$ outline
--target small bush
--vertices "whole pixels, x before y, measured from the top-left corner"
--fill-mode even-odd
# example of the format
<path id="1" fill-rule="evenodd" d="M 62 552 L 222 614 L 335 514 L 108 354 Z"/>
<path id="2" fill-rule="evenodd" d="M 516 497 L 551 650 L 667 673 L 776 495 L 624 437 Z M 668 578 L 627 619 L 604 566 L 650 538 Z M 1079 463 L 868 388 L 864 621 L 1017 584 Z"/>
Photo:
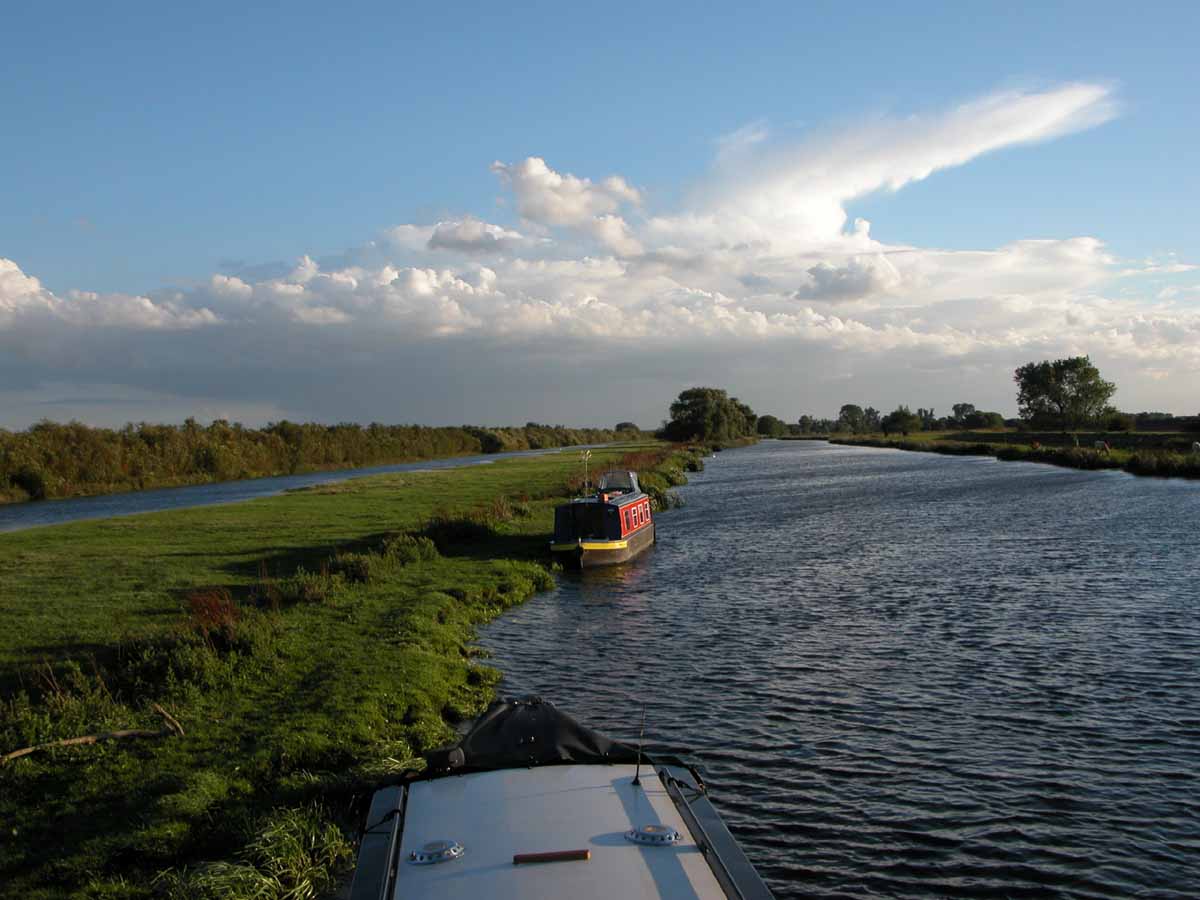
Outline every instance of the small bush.
<path id="1" fill-rule="evenodd" d="M 321 572 L 310 572 L 300 566 L 291 577 L 279 582 L 278 589 L 282 600 L 289 603 L 329 603 L 333 602 L 336 591 L 345 580 L 341 575 L 332 574 L 326 566 Z"/>
<path id="2" fill-rule="evenodd" d="M 194 591 L 187 596 L 191 627 L 207 641 L 211 643 L 217 639 L 229 645 L 236 637 L 237 627 L 240 616 L 239 608 L 226 588 L 212 588 Z"/>
<path id="3" fill-rule="evenodd" d="M 1200 477 L 1200 460 L 1193 455 L 1188 455 L 1167 451 L 1137 450 L 1130 458 L 1126 465 L 1127 470 L 1136 474 L 1164 477 L 1187 477 L 1196 478 Z"/>
<path id="4" fill-rule="evenodd" d="M 439 555 L 436 545 L 430 538 L 422 535 L 413 535 L 405 533 L 386 539 L 382 549 L 383 555 L 387 556 L 400 565 L 407 565 L 436 559 Z"/>
<path id="5" fill-rule="evenodd" d="M 330 570 L 333 574 L 342 576 L 348 583 L 367 584 L 372 580 L 372 575 L 380 573 L 382 557 L 367 553 L 342 552 L 335 555 L 330 563 Z"/>
<path id="6" fill-rule="evenodd" d="M 502 495 L 493 500 L 485 512 L 486 519 L 492 522 L 504 522 L 511 521 L 514 516 L 512 505 L 508 498 Z"/>

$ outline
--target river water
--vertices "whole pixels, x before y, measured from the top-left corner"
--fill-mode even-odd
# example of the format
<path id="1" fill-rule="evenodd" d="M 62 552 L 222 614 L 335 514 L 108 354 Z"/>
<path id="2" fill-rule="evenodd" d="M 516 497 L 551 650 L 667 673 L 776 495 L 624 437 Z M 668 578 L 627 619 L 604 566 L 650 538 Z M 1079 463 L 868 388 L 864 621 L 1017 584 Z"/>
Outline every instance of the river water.
<path id="1" fill-rule="evenodd" d="M 309 486 L 389 473 L 480 465 L 511 457 L 560 452 L 560 448 L 545 450 L 515 451 L 483 455 L 465 456 L 362 468 L 316 472 L 298 475 L 261 478 L 76 498 L 25 503 L 0 504 L 0 532 L 85 520 L 183 508 L 233 503 L 266 497 Z M 577 450 L 582 448 L 573 447 L 562 450 Z"/>
<path id="2" fill-rule="evenodd" d="M 504 674 L 505 694 L 538 693 L 587 724 L 618 738 L 634 739 L 644 701 L 648 748 L 688 754 L 709 780 L 712 798 L 778 897 L 1200 897 L 1200 484 L 1026 464 L 801 442 L 771 442 L 720 454 L 680 492 L 687 506 L 658 516 L 659 544 L 632 565 L 571 578 L 486 627 L 481 639 Z"/>

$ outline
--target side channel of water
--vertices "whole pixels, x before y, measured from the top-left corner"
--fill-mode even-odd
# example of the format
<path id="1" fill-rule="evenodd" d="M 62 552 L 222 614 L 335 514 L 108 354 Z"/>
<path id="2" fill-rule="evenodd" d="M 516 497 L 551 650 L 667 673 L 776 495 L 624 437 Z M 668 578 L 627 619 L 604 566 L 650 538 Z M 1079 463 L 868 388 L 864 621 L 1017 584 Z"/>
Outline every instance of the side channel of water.
<path id="1" fill-rule="evenodd" d="M 510 457 L 526 456 L 580 449 L 572 447 L 447 458 L 399 464 L 206 484 L 68 499 L 26 503 L 0 504 L 0 533 L 74 521 L 104 518 L 173 509 L 234 503 L 270 496 L 303 487 L 388 473 L 482 465 Z"/>
<path id="2" fill-rule="evenodd" d="M 616 737 L 635 738 L 642 703 L 647 704 L 647 740 L 660 749 L 687 753 L 706 772 L 717 805 L 779 897 L 1200 897 L 1200 509 L 1200 484 L 1034 465 L 799 442 L 770 442 L 718 456 L 681 491 L 687 506 L 659 516 L 659 545 L 633 565 L 572 578 L 486 627 L 481 639 L 504 674 L 505 694 L 538 693 L 588 724 Z"/>

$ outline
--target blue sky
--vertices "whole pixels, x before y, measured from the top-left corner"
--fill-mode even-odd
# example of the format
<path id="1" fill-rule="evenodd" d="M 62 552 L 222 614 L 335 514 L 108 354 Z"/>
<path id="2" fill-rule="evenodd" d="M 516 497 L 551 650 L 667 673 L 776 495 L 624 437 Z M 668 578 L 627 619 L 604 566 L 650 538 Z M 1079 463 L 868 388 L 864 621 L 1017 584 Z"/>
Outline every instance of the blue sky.
<path id="1" fill-rule="evenodd" d="M 1200 130 L 1194 99 L 1200 8 L 1193 4 L 924 5 L 754 4 L 707 12 L 690 5 L 399 6 L 395 4 L 177 5 L 25 5 L 8 11 L 0 51 L 0 255 L 18 268 L 25 299 L 31 277 L 60 321 L 23 336 L 22 378 L 7 385 L 8 425 L 36 416 L 37 405 L 96 386 L 102 344 L 146 350 L 148 370 L 173 356 L 163 335 L 224 327 L 242 314 L 200 296 L 216 273 L 252 282 L 310 255 L 325 273 L 342 266 L 431 265 L 430 260 L 380 256 L 380 236 L 397 226 L 478 220 L 538 241 L 539 259 L 595 259 L 597 226 L 522 214 L 520 185 L 489 167 L 537 158 L 553 172 L 595 182 L 616 174 L 637 194 L 601 201 L 588 216 L 619 215 L 637 237 L 613 258 L 646 260 L 652 244 L 677 248 L 653 223 L 691 213 L 737 165 L 717 159 L 722 137 L 739 131 L 763 136 L 746 151 L 776 160 L 790 151 L 809 161 L 831 136 L 861 135 L 880 125 L 915 131 L 983 98 L 1046 95 L 1079 84 L 1104 92 L 1084 121 L 1049 125 L 1032 143 L 1012 137 L 1002 113 L 992 123 L 1002 136 L 899 188 L 838 197 L 847 220 L 870 219 L 871 254 L 916 247 L 926 250 L 993 251 L 1020 241 L 1093 238 L 1102 244 L 1108 274 L 1143 265 L 1109 286 L 1087 274 L 1071 285 L 1020 287 L 1031 298 L 1053 288 L 1084 304 L 1121 298 L 1174 303 L 1163 332 L 1193 327 L 1200 246 L 1195 162 Z M 256 416 L 336 417 L 336 399 L 314 401 L 233 390 L 198 362 L 165 394 L 145 372 L 116 376 L 97 396 L 128 393 L 123 407 L 62 407 L 69 414 L 120 419 L 153 392 L 152 412 L 182 418 L 194 404 Z M 1083 333 L 1055 348 L 1024 326 L 1011 360 L 946 348 L 943 362 L 1003 370 L 1036 350 L 1092 353 L 1128 370 L 1134 400 L 1184 411 L 1196 362 L 1159 345 L 1123 354 L 1121 340 L 1093 348 Z M 173 287 L 188 293 L 181 306 L 214 313 L 136 332 L 127 319 L 83 340 L 97 367 L 66 378 L 29 342 L 67 343 L 73 291 L 147 297 L 156 304 Z M 886 347 L 836 375 L 877 405 L 902 401 L 888 367 L 913 373 L 899 384 L 924 391 L 913 359 L 889 357 Z M 745 368 L 744 332 L 691 354 L 727 366 L 764 408 L 781 407 L 785 394 Z M 587 415 L 617 414 L 650 383 L 661 384 L 652 404 L 677 393 L 696 370 L 662 360 Z M 897 329 L 903 279 L 869 286 L 890 303 L 872 305 L 864 293 L 837 319 Z M 783 307 L 673 275 L 673 284 L 641 284 L 646 304 L 700 289 L 769 318 Z M 451 421 L 499 409 L 515 420 L 537 417 L 531 405 L 561 414 L 575 410 L 547 396 L 524 403 L 461 399 Z M 502 297 L 552 305 L 580 299 L 572 284 L 508 284 L 504 267 L 493 265 Z M 333 339 L 343 356 L 380 352 L 327 329 L 297 338 L 314 349 Z M 435 269 L 463 276 L 485 264 L 473 249 L 460 260 L 437 256 Z M 942 302 L 1013 296 L 1014 286 L 980 284 Z M 380 418 L 426 418 L 445 404 L 396 411 L 381 405 Z M 800 338 L 807 356 L 847 349 L 809 337 Z M 839 399 L 812 391 L 805 401 L 818 413 Z M 1121 320 L 1136 344 L 1140 313 L 1129 307 Z M 486 349 L 493 357 L 509 353 L 525 334 Z M 1011 392 L 1007 384 L 986 395 L 997 405 Z M 743 283 L 770 281 L 755 268 Z M 979 391 L 996 379 L 980 371 Z"/>

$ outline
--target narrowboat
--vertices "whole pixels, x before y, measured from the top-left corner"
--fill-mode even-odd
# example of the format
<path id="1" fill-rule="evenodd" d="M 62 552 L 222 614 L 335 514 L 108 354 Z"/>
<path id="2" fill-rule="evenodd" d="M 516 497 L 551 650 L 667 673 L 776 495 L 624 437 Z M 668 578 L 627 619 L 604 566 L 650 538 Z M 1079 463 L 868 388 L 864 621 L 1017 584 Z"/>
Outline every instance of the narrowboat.
<path id="1" fill-rule="evenodd" d="M 573 900 L 638 900 L 644 898 L 771 900 L 772 894 L 720 818 L 697 771 L 676 758 L 642 755 L 641 748 L 614 741 L 589 730 L 539 697 L 494 702 L 456 746 L 428 754 L 426 768 L 374 793 L 365 824 L 349 900 L 515 900 L 519 898 L 569 898 Z"/>
<path id="2" fill-rule="evenodd" d="M 610 471 L 601 477 L 598 488 L 593 496 L 578 498 L 556 507 L 554 536 L 550 546 L 553 556 L 567 566 L 579 569 L 625 562 L 638 555 L 655 542 L 655 529 L 649 496 L 641 491 L 636 473 L 629 471 Z"/>

